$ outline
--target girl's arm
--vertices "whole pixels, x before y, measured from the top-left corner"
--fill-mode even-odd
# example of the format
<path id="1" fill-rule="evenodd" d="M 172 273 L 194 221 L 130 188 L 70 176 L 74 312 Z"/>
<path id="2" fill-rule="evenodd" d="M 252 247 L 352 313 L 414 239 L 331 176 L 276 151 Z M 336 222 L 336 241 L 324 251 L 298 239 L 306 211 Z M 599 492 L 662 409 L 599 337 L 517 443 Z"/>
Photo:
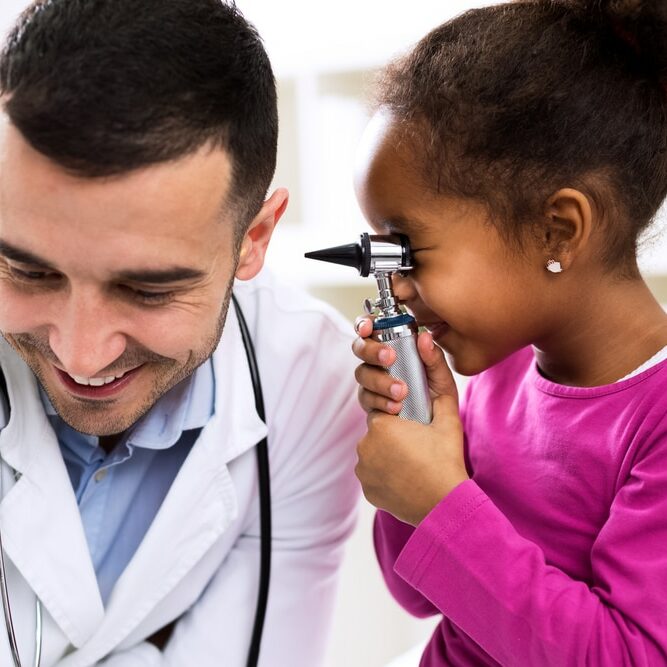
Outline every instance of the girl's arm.
<path id="1" fill-rule="evenodd" d="M 459 485 L 430 512 L 408 539 L 395 564 L 395 572 L 501 664 L 553 666 L 588 665 L 632 665 L 650 667 L 667 664 L 667 508 L 667 425 L 662 433 L 644 448 L 647 453 L 635 466 L 613 502 L 609 515 L 591 551 L 592 585 L 573 579 L 562 571 L 546 563 L 542 549 L 522 536 L 472 479 Z"/>
<path id="2" fill-rule="evenodd" d="M 384 579 L 390 592 L 403 608 L 411 614 L 418 617 L 426 617 L 440 613 L 437 607 L 394 571 L 394 566 L 399 555 L 408 540 L 415 530 L 413 526 L 403 523 L 387 512 L 379 510 L 375 517 L 373 534 L 375 550 Z"/>

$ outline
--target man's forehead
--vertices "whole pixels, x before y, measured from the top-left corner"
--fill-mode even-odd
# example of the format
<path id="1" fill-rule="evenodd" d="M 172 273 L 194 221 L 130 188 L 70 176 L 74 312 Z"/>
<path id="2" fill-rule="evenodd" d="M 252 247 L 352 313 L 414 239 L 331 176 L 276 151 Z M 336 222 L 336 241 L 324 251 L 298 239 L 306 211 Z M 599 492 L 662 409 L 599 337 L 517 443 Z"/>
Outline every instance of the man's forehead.
<path id="1" fill-rule="evenodd" d="M 0 159 L 27 163 L 32 168 L 40 167 L 43 171 L 69 178 L 72 182 L 112 184 L 134 178 L 149 183 L 164 174 L 173 174 L 174 177 L 185 178 L 190 174 L 204 173 L 219 185 L 230 186 L 232 175 L 232 162 L 229 153 L 220 145 L 208 142 L 178 157 L 164 161 L 153 162 L 124 171 L 119 169 L 107 175 L 97 175 L 101 165 L 90 164 L 89 169 L 83 164 L 80 169 L 67 168 L 60 163 L 57 155 L 47 155 L 37 150 L 23 134 L 8 119 L 6 113 L 0 113 Z M 63 148 L 63 163 L 67 163 L 66 148 Z"/>
<path id="2" fill-rule="evenodd" d="M 180 275 L 187 280 L 187 269 L 198 271 L 211 263 L 213 255 L 223 252 L 232 243 L 234 215 L 227 204 L 232 175 L 230 162 L 224 150 L 207 146 L 183 158 L 112 177 L 90 178 L 72 175 L 31 147 L 16 129 L 6 124 L 0 134 L 0 238 L 7 249 L 35 255 L 41 265 L 67 270 L 75 265 L 80 270 L 99 262 L 100 273 L 148 274 L 152 271 Z"/>
<path id="3" fill-rule="evenodd" d="M 66 213 L 78 212 L 82 214 L 95 212 L 94 219 L 114 209 L 116 218 L 122 221 L 124 216 L 140 219 L 147 215 L 180 216 L 186 224 L 188 216 L 199 220 L 212 216 L 219 220 L 228 208 L 227 204 L 232 180 L 232 166 L 228 155 L 224 149 L 207 145 L 183 157 L 166 162 L 158 163 L 113 176 L 91 178 L 73 173 L 34 149 L 12 125 L 5 122 L 0 128 L 0 203 L 4 210 L 15 208 L 36 209 L 42 205 L 45 215 L 66 217 Z"/>

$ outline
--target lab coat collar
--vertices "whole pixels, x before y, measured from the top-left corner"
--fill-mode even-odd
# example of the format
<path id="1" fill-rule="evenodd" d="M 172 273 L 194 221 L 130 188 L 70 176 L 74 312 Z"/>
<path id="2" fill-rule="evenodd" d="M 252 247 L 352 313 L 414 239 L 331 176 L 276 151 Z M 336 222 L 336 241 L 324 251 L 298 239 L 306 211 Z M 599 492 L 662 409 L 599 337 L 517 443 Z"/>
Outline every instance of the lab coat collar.
<path id="1" fill-rule="evenodd" d="M 217 426 L 216 432 L 224 433 L 224 444 L 220 442 L 222 461 L 229 462 L 254 446 L 268 434 L 267 425 L 260 419 L 255 407 L 255 395 L 244 344 L 235 309 L 230 305 L 221 341 L 213 357 L 213 361 L 216 390 L 214 415 L 209 426 Z"/>
<path id="2" fill-rule="evenodd" d="M 12 486 L 12 475 L 2 470 L 4 496 L 0 504 L 0 521 L 2 525 L 4 548 L 9 557 L 73 645 L 78 646 L 91 636 L 101 621 L 104 611 L 77 504 L 56 437 L 41 405 L 36 379 L 24 362 L 2 340 L 0 348 L 11 408 L 10 419 L 0 433 L 0 452 L 4 461 L 21 476 Z"/>

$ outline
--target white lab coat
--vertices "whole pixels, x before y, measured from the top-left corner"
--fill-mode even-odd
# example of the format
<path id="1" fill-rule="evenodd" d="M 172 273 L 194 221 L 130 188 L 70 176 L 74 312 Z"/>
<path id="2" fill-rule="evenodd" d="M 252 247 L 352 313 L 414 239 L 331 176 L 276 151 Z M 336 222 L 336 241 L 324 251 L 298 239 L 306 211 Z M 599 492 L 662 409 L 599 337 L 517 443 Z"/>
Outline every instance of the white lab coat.
<path id="1" fill-rule="evenodd" d="M 0 411 L 3 492 L 0 517 L 14 621 L 24 667 L 33 661 L 36 593 L 44 608 L 43 667 L 216 667 L 245 665 L 256 604 L 259 566 L 259 532 L 255 446 L 267 431 L 255 411 L 253 391 L 237 319 L 231 306 L 221 342 L 213 356 L 216 382 L 215 412 L 186 459 L 149 531 L 103 607 L 72 487 L 56 439 L 39 400 L 37 382 L 29 369 L 2 340 L 0 355 L 12 405 L 10 423 Z M 273 561 L 268 609 L 260 657 L 263 667 L 315 667 L 322 663 L 343 541 L 352 529 L 358 486 L 353 470 L 356 460 L 355 445 L 363 429 L 363 415 L 356 404 L 350 326 L 328 307 L 296 291 L 278 288 L 267 274 L 235 288 L 254 341 L 263 384 L 269 434 L 273 520 Z M 181 616 L 171 640 L 162 653 L 144 639 L 172 620 Z M 12 665 L 4 624 L 0 616 L 0 666 Z M 11 467 L 22 475 L 16 482 Z"/>

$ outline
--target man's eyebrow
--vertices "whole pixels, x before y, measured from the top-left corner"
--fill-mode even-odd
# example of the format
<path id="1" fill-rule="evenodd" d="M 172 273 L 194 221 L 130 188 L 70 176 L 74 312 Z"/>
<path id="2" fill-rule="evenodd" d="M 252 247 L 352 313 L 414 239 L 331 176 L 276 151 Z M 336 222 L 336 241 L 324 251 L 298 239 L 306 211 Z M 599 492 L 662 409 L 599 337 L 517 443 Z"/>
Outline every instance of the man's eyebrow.
<path id="1" fill-rule="evenodd" d="M 154 269 L 124 270 L 115 274 L 115 279 L 138 283 L 157 284 L 170 283 L 200 279 L 206 276 L 206 272 L 189 267 L 182 267 L 177 266 L 163 269 Z"/>
<path id="2" fill-rule="evenodd" d="M 157 284 L 163 284 L 200 279 L 206 276 L 205 272 L 195 268 L 174 266 L 162 269 L 151 269 L 123 270 L 115 274 L 115 279 L 138 283 Z M 53 271 L 59 271 L 51 263 L 29 251 L 22 249 L 0 240 L 0 255 L 10 260 Z"/>
<path id="3" fill-rule="evenodd" d="M 57 270 L 49 262 L 30 252 L 14 246 L 4 241 L 0 240 L 0 254 L 8 259 L 25 264 L 33 265 L 42 268 L 52 270 Z"/>

